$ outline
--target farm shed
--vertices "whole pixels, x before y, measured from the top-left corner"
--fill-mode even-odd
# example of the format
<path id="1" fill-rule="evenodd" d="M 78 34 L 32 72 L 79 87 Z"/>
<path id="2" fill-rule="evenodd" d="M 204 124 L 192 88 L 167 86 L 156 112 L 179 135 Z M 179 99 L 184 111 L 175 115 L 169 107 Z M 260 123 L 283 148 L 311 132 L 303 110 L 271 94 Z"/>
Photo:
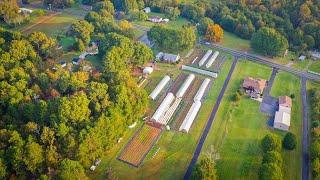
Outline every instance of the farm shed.
<path id="1" fill-rule="evenodd" d="M 153 68 L 151 67 L 145 67 L 143 70 L 143 74 L 151 74 L 153 72 Z"/>
<path id="2" fill-rule="evenodd" d="M 181 66 L 182 70 L 185 70 L 197 73 L 202 75 L 206 75 L 210 77 L 217 78 L 218 76 L 218 74 L 214 72 L 204 70 L 188 66 L 184 65 Z"/>
<path id="3" fill-rule="evenodd" d="M 180 88 L 176 94 L 177 98 L 182 98 L 185 93 L 190 85 L 191 85 L 192 81 L 195 79 L 195 75 L 194 74 L 190 74 L 186 79 L 183 84 L 182 84 Z"/>
<path id="4" fill-rule="evenodd" d="M 193 103 L 186 116 L 182 124 L 179 129 L 179 131 L 183 131 L 188 133 L 190 128 L 191 128 L 191 126 L 197 114 L 201 107 L 201 102 L 199 101 L 197 101 Z"/>
<path id="5" fill-rule="evenodd" d="M 149 98 L 150 96 L 152 100 L 155 100 L 158 95 L 165 86 L 170 80 L 170 78 L 167 74 L 159 83 L 156 87 L 151 93 L 149 96 Z"/>
<path id="6" fill-rule="evenodd" d="M 206 65 L 206 69 L 207 68 L 211 67 L 213 63 L 216 59 L 218 57 L 219 53 L 220 52 L 216 51 L 215 52 L 208 61 Z"/>
<path id="7" fill-rule="evenodd" d="M 212 50 L 208 50 L 206 53 L 201 59 L 198 64 L 199 64 L 199 67 L 201 67 L 206 61 L 212 53 Z"/>
<path id="8" fill-rule="evenodd" d="M 168 93 L 167 95 L 158 108 L 152 117 L 152 120 L 159 121 L 162 116 L 169 108 L 171 104 L 175 98 L 173 94 L 172 93 Z"/>
<path id="9" fill-rule="evenodd" d="M 179 53 L 178 55 L 167 53 L 159 52 L 156 56 L 156 60 L 159 60 L 170 63 L 174 63 L 178 61 L 179 61 L 180 57 Z"/>
<path id="10" fill-rule="evenodd" d="M 207 78 L 204 80 L 203 81 L 201 85 L 194 98 L 194 102 L 198 101 L 202 101 L 201 100 L 204 94 L 206 89 L 210 82 L 210 80 L 211 79 Z"/>

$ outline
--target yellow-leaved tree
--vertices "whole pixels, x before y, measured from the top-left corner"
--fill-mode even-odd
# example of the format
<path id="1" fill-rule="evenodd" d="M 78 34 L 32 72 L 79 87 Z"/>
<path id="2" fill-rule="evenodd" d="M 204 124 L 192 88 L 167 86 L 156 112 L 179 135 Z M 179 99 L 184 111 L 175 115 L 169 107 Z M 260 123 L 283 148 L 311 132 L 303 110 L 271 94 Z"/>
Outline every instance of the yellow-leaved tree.
<path id="1" fill-rule="evenodd" d="M 221 38 L 222 40 L 223 34 L 223 29 L 219 26 L 221 25 L 215 24 L 211 24 L 209 25 L 208 25 L 205 37 L 206 40 L 210 42 L 220 42 Z"/>

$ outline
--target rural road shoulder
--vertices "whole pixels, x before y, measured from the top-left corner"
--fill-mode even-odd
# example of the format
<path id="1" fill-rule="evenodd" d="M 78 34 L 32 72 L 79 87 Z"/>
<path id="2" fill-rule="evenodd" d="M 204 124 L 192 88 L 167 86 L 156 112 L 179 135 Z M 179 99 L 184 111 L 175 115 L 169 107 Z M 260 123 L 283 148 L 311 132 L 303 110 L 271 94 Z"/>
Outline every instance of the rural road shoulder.
<path id="1" fill-rule="evenodd" d="M 305 77 L 302 77 L 301 82 L 301 96 L 302 100 L 303 120 L 303 130 L 302 153 L 302 160 L 303 158 L 302 167 L 302 180 L 309 180 L 310 163 L 309 162 L 309 154 L 308 150 L 309 146 L 309 133 L 308 128 L 309 130 L 308 113 L 308 107 L 307 96 L 306 81 L 307 81 Z"/>
<path id="2" fill-rule="evenodd" d="M 195 151 L 193 155 L 192 159 L 184 176 L 184 180 L 186 180 L 190 179 L 192 171 L 193 168 L 197 161 L 202 149 L 203 145 L 210 130 L 216 114 L 222 99 L 227 87 L 238 60 L 238 58 L 235 58 L 230 69 L 226 79 L 220 92 L 217 100 L 213 108 L 210 116 L 208 120 L 204 130 L 203 130 L 202 134 Z"/>

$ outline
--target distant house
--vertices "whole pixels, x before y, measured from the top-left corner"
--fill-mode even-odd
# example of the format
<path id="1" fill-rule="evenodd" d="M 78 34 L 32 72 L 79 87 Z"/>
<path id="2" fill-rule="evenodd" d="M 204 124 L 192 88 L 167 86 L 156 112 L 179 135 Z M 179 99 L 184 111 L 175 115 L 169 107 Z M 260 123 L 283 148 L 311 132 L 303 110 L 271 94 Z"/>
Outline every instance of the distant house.
<path id="1" fill-rule="evenodd" d="M 306 58 L 307 57 L 303 55 L 302 54 L 299 58 L 300 61 L 304 61 Z"/>
<path id="2" fill-rule="evenodd" d="M 179 53 L 178 55 L 166 53 L 160 52 L 156 55 L 156 60 L 159 60 L 170 63 L 175 63 L 179 61 L 180 59 Z"/>
<path id="3" fill-rule="evenodd" d="M 79 64 L 81 60 L 81 59 L 77 57 L 72 59 L 72 64 L 76 65 L 80 65 Z"/>
<path id="4" fill-rule="evenodd" d="M 146 13 L 150 13 L 151 12 L 151 8 L 150 7 L 146 7 L 142 10 Z"/>
<path id="5" fill-rule="evenodd" d="M 291 98 L 287 96 L 280 96 L 279 98 L 279 102 L 278 111 L 276 111 L 275 115 L 274 124 L 274 128 L 286 131 L 288 131 L 290 127 L 291 116 L 291 112 L 292 102 Z"/>
<path id="6" fill-rule="evenodd" d="M 312 51 L 311 54 L 312 59 L 316 60 L 320 60 L 320 52 L 316 51 Z"/>
<path id="7" fill-rule="evenodd" d="M 267 81 L 263 79 L 255 79 L 251 77 L 246 77 L 243 82 L 242 86 L 246 93 L 252 97 L 253 98 L 258 98 L 262 96 L 264 88 L 266 87 L 267 83 Z"/>
<path id="8" fill-rule="evenodd" d="M 67 66 L 67 63 L 64 61 L 62 61 L 58 64 L 63 68 Z M 57 67 L 56 66 L 51 69 L 56 70 L 57 70 Z"/>

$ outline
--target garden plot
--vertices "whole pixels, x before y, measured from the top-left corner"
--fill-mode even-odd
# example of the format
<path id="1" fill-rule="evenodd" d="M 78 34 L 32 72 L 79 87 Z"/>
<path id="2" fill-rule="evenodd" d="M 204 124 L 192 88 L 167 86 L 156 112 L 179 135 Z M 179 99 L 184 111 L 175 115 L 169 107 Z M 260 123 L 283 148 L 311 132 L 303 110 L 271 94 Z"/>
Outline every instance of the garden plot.
<path id="1" fill-rule="evenodd" d="M 200 87 L 203 80 L 202 78 L 196 77 L 195 79 L 185 94 L 185 95 L 182 99 L 182 103 L 181 101 L 180 106 L 177 111 L 173 117 L 174 121 L 172 121 L 170 125 L 171 129 L 178 130 L 179 130 L 180 127 L 183 121 L 191 106 L 193 102 L 193 99 L 197 92 Z"/>
<path id="2" fill-rule="evenodd" d="M 176 94 L 182 84 L 187 77 L 187 74 L 181 73 L 175 80 L 173 83 L 174 84 L 170 87 L 169 92 L 173 92 L 171 93 Z"/>
<path id="3" fill-rule="evenodd" d="M 197 65 L 200 60 L 204 55 L 206 52 L 206 51 L 201 50 L 203 49 L 196 48 L 193 52 L 188 58 L 187 60 L 187 64 L 191 64 L 190 65 L 192 64 Z"/>
<path id="4" fill-rule="evenodd" d="M 120 154 L 118 158 L 119 160 L 129 164 L 135 167 L 138 167 L 143 161 L 147 154 L 158 139 L 159 138 L 162 131 L 162 129 L 146 124 L 139 130 L 138 130 L 131 140 L 130 140 Z"/>

